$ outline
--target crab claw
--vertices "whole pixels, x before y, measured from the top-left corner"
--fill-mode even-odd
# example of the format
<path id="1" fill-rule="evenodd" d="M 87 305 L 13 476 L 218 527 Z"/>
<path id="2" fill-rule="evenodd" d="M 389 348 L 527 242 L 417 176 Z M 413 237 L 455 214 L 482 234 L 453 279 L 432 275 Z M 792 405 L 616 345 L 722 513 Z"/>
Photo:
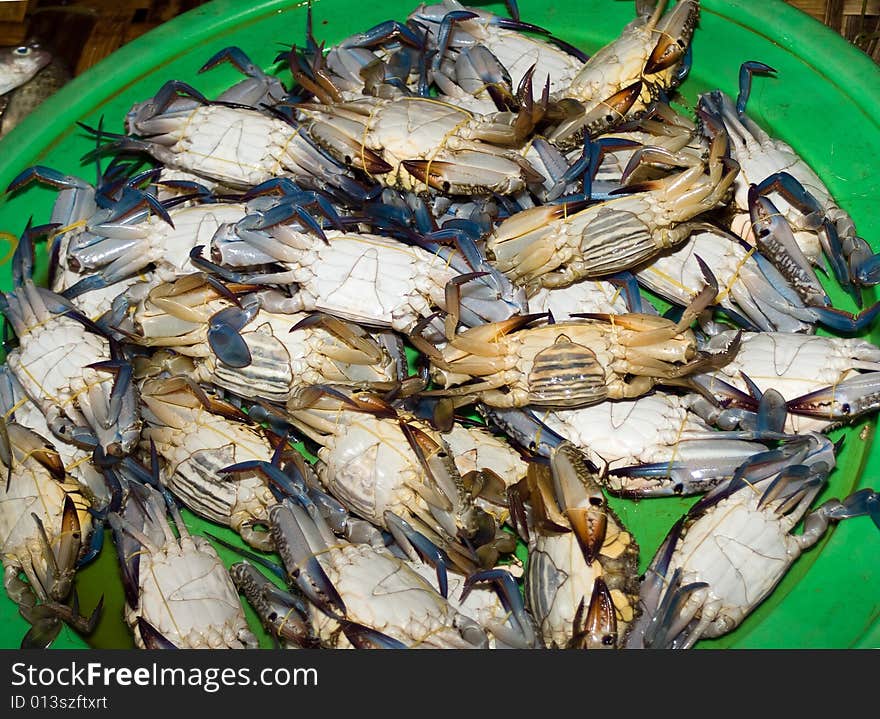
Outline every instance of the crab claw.
<path id="1" fill-rule="evenodd" d="M 74 628 L 78 632 L 87 636 L 95 630 L 102 611 L 104 599 L 103 594 L 89 617 L 82 616 L 79 611 L 78 599 L 75 592 L 70 606 L 57 602 L 45 602 L 34 607 L 20 607 L 20 613 L 31 624 L 31 628 L 24 637 L 21 644 L 21 649 L 43 649 L 48 647 L 56 637 L 65 623 Z"/>
<path id="2" fill-rule="evenodd" d="M 58 536 L 56 550 L 52 545 L 42 521 L 34 512 L 31 515 L 38 528 L 39 537 L 46 566 L 46 575 L 40 579 L 47 596 L 54 600 L 61 601 L 69 595 L 73 581 L 76 563 L 82 548 L 82 532 L 76 508 L 70 495 L 66 493 L 61 523 L 61 530 Z"/>
<path id="3" fill-rule="evenodd" d="M 756 61 L 747 61 L 741 64 L 739 74 L 739 92 L 736 101 L 736 110 L 739 115 L 743 115 L 751 90 L 752 75 L 755 73 L 768 74 L 776 73 L 775 69 L 764 63 Z"/>
<path id="4" fill-rule="evenodd" d="M 358 649 L 408 649 L 406 645 L 398 640 L 368 626 L 347 620 L 339 620 L 341 626 L 344 634 L 351 644 Z"/>
<path id="5" fill-rule="evenodd" d="M 526 179 L 531 182 L 534 171 L 527 172 L 526 166 L 499 155 L 470 150 L 461 150 L 456 153 L 456 161 L 405 160 L 401 164 L 406 171 L 420 182 L 433 188 L 453 194 L 485 194 L 495 192 L 501 194 L 512 194 L 525 189 Z"/>
<path id="6" fill-rule="evenodd" d="M 564 442 L 556 450 L 551 458 L 551 472 L 557 495 L 561 502 L 563 510 L 577 538 L 587 564 L 592 564 L 597 558 L 605 540 L 607 525 L 607 503 L 601 489 L 583 454 L 572 443 Z"/>
<path id="7" fill-rule="evenodd" d="M 281 504 L 275 505 L 270 509 L 270 517 L 271 532 L 279 554 L 291 578 L 309 599 L 325 612 L 337 618 L 345 617 L 347 610 L 341 597 L 317 559 L 317 555 L 321 548 L 312 544 L 321 544 L 321 540 L 313 535 L 310 519 L 305 511 L 287 498 Z"/>
<path id="8" fill-rule="evenodd" d="M 683 0 L 676 4 L 674 8 L 657 22 L 654 29 L 660 38 L 646 62 L 644 68 L 644 75 L 654 74 L 670 68 L 682 60 L 687 50 L 699 16 L 699 0 Z M 664 7 L 666 3 L 660 3 L 657 7 L 657 13 Z"/>
<path id="9" fill-rule="evenodd" d="M 776 266 L 806 304 L 815 307 L 828 307 L 831 303 L 809 261 L 798 246 L 790 225 L 770 199 L 762 195 L 759 187 L 753 184 L 749 186 L 748 197 L 750 217 L 758 248 L 761 253 Z"/>
<path id="10" fill-rule="evenodd" d="M 208 342 L 212 350 L 221 362 L 231 367 L 240 369 L 248 366 L 252 363 L 251 351 L 239 332 L 256 316 L 260 305 L 255 304 L 245 308 L 229 307 L 219 311 L 210 318 L 207 333 Z"/>
<path id="11" fill-rule="evenodd" d="M 850 495 L 838 505 L 829 510 L 830 518 L 837 520 L 866 515 L 870 516 L 876 526 L 880 529 L 880 493 L 869 488 L 865 488 Z"/>
<path id="12" fill-rule="evenodd" d="M 595 577 L 589 607 L 585 610 L 584 598 L 582 598 L 573 621 L 573 632 L 569 647 L 580 649 L 612 649 L 618 646 L 618 629 L 616 611 L 607 585 L 601 577 Z"/>
<path id="13" fill-rule="evenodd" d="M 880 372 L 866 372 L 792 399 L 785 402 L 790 413 L 825 419 L 830 422 L 849 421 L 880 408 Z"/>
<path id="14" fill-rule="evenodd" d="M 72 175 L 67 175 L 48 167 L 40 165 L 36 165 L 27 168 L 14 178 L 6 188 L 6 192 L 13 192 L 36 181 L 49 185 L 58 189 L 94 189 L 91 185 L 80 178 Z"/>

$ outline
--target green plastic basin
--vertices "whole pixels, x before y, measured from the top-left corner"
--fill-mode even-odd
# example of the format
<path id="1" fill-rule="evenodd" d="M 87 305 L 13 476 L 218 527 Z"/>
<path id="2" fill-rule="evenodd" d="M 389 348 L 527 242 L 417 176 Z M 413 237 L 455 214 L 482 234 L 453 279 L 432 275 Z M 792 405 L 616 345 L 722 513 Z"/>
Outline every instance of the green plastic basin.
<path id="1" fill-rule="evenodd" d="M 862 236 L 880 251 L 880 216 L 874 211 L 879 181 L 877 159 L 880 155 L 880 72 L 870 59 L 823 25 L 779 0 L 703 0 L 700 24 L 693 40 L 694 66 L 681 92 L 691 107 L 700 93 L 717 87 L 735 96 L 739 65 L 746 60 L 760 60 L 777 69 L 777 78 L 757 78 L 747 112 L 763 127 L 791 144 L 817 170 L 841 205 L 851 213 Z M 81 165 L 79 158 L 93 147 L 93 141 L 74 124 L 78 120 L 94 126 L 103 115 L 108 131 L 122 131 L 122 118 L 133 103 L 149 98 L 168 78 L 190 82 L 211 98 L 241 77 L 228 65 L 198 76 L 197 69 L 220 48 L 236 44 L 267 70 L 283 47 L 304 42 L 306 3 L 282 0 L 254 3 L 215 0 L 170 22 L 127 45 L 69 84 L 0 143 L 0 189 L 27 166 L 39 163 L 92 180 L 95 168 Z M 840 523 L 822 542 L 801 557 L 772 595 L 734 632 L 718 640 L 699 642 L 699 648 L 880 648 L 880 536 L 870 520 L 863 517 Z M 634 3 L 603 0 L 520 0 L 521 16 L 591 53 L 613 38 L 634 15 Z M 113 548 L 107 545 L 98 561 L 81 571 L 77 584 L 82 608 L 89 611 L 103 593 L 106 602 L 99 629 L 88 641 L 66 628 L 53 647 L 131 647 L 132 641 L 121 619 L 123 600 Z M 847 438 L 822 500 L 872 486 L 879 487 L 880 455 L 874 445 L 875 422 L 871 420 L 833 434 Z M 314 0 L 315 35 L 330 44 L 391 17 L 403 20 L 416 2 L 361 3 L 350 0 Z M 613 500 L 613 505 L 639 541 L 644 568 L 668 529 L 694 500 L 667 499 L 636 502 Z M 31 215 L 36 223 L 47 222 L 55 193 L 35 187 L 0 202 L 0 232 L 18 235 Z M 27 627 L 11 601 L 0 592 L 0 648 L 17 648 Z M 0 240 L 0 287 L 11 288 L 8 260 L 15 240 Z M 192 531 L 207 529 L 231 539 L 232 533 L 185 514 Z M 854 305 L 834 286 L 828 290 L 839 307 L 853 311 Z M 505 15 L 503 4 L 490 4 L 484 8 Z M 867 337 L 880 342 L 880 329 Z M 252 614 L 248 615 L 256 632 L 260 628 Z M 233 554 L 223 551 L 224 560 L 235 561 Z"/>

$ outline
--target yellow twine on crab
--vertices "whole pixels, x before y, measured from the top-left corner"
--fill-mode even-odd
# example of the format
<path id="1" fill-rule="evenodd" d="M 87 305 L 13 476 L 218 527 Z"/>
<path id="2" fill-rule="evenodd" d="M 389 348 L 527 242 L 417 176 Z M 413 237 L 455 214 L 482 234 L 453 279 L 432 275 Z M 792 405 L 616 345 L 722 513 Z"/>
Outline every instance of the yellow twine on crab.
<path id="1" fill-rule="evenodd" d="M 9 246 L 7 252 L 0 261 L 0 265 L 6 264 L 14 254 L 19 242 L 19 238 L 12 233 L 6 232 L 0 232 L 0 239 L 5 240 Z"/>

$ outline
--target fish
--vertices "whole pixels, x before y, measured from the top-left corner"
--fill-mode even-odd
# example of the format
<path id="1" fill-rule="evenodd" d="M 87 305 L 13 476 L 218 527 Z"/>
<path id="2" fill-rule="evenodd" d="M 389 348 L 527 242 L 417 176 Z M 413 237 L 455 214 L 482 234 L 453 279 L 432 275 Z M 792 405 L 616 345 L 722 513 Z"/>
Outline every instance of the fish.
<path id="1" fill-rule="evenodd" d="M 40 104 L 68 82 L 72 77 L 70 72 L 62 60 L 56 57 L 52 57 L 49 62 L 29 80 L 0 98 L 0 138 L 6 135 Z"/>
<path id="2" fill-rule="evenodd" d="M 25 83 L 31 79 L 52 60 L 52 54 L 36 42 L 17 46 L 9 46 L 0 48 L 0 95 L 4 95 Z"/>

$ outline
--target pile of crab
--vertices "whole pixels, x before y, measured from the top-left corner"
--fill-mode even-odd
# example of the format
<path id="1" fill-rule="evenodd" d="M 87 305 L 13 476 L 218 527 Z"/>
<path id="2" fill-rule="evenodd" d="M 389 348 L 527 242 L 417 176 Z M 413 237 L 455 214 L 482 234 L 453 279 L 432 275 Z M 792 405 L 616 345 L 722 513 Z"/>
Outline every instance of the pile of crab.
<path id="1" fill-rule="evenodd" d="M 690 66 L 689 44 L 699 20 L 699 0 L 642 2 L 616 39 L 589 57 L 535 25 L 444 0 L 325 48 L 312 36 L 280 57 L 292 75 L 289 88 L 232 46 L 207 61 L 203 71 L 228 60 L 246 77 L 214 99 L 173 79 L 126 114 L 122 133 L 82 126 L 95 137 L 96 185 L 45 166 L 28 167 L 7 189 L 18 194 L 34 182 L 59 189 L 52 216 L 25 228 L 14 256 L 14 288 L 0 297 L 0 308 L 13 332 L 0 377 L 0 459 L 7 473 L 0 495 L 0 539 L 6 591 L 32 626 L 22 645 L 48 647 L 65 623 L 87 634 L 101 617 L 100 605 L 82 613 L 74 589 L 75 571 L 98 556 L 105 525 L 111 528 L 126 600 L 125 618 L 139 647 L 255 647 L 242 606 L 248 602 L 279 647 L 685 648 L 736 629 L 832 522 L 867 514 L 880 526 L 880 496 L 868 489 L 812 507 L 836 465 L 837 447 L 826 431 L 877 409 L 880 348 L 858 338 L 880 311 L 877 304 L 855 315 L 833 308 L 815 270 L 824 266 L 861 307 L 862 290 L 880 282 L 880 261 L 805 161 L 747 117 L 751 76 L 774 72 L 756 60 L 742 64 L 740 95 L 705 92 L 691 114 L 669 104 Z M 608 497 L 699 496 L 640 575 L 638 541 L 608 505 Z M 186 529 L 179 506 L 241 535 L 240 560 L 227 569 L 210 540 Z M 48 288 L 33 282 L 34 243 L 45 240 L 51 261 Z M 664 316 L 642 297 L 643 288 L 673 306 Z"/>

